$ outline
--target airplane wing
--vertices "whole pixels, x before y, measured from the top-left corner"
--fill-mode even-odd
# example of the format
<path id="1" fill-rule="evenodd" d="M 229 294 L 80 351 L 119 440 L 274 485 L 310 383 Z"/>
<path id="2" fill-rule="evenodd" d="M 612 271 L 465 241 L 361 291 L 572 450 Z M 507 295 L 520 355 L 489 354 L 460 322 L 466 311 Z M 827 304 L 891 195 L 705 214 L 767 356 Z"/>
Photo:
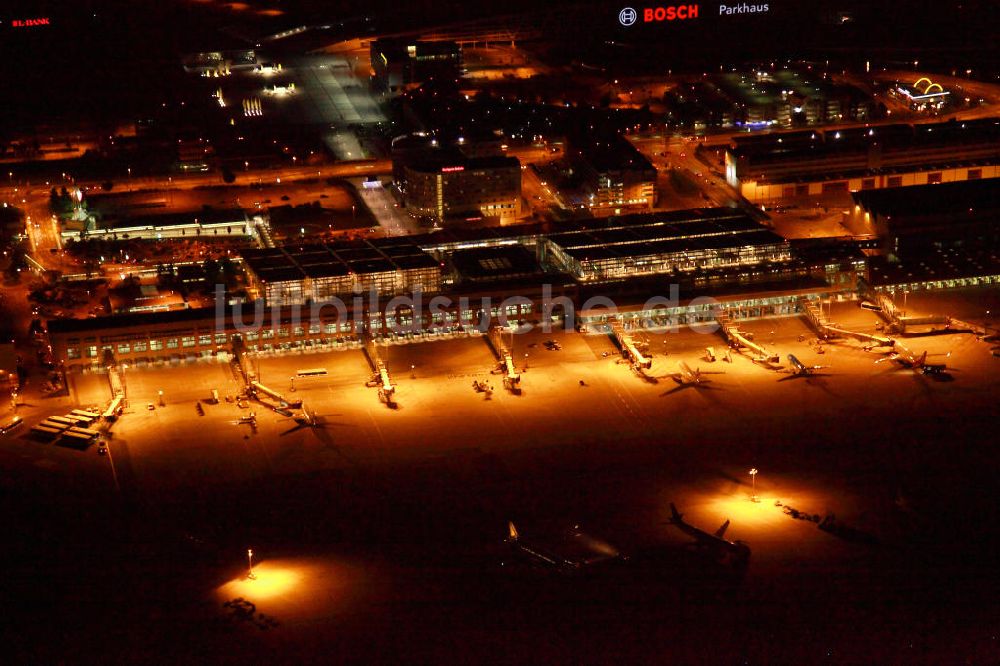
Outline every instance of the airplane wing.
<path id="1" fill-rule="evenodd" d="M 730 520 L 727 519 L 714 534 L 719 538 L 723 538 L 725 533 L 728 528 L 730 524 Z"/>

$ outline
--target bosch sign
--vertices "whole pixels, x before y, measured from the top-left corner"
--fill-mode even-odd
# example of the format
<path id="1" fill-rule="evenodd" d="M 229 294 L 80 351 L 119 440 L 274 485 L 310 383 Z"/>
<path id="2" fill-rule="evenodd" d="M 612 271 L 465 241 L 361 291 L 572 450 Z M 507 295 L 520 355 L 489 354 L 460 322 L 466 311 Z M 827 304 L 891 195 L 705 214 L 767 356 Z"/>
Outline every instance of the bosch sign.
<path id="1" fill-rule="evenodd" d="M 694 19 L 699 17 L 699 4 L 687 5 L 650 7 L 642 9 L 642 18 L 644 23 L 662 22 L 669 21 Z"/>

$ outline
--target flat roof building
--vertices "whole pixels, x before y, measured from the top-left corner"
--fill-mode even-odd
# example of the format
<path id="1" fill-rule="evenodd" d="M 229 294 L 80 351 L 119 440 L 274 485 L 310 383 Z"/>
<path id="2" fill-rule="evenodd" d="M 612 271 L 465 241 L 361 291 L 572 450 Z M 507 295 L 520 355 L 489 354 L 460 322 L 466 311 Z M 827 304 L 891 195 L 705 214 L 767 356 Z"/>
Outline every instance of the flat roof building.
<path id="1" fill-rule="evenodd" d="M 397 183 L 402 193 L 404 204 L 411 215 L 441 223 L 473 217 L 497 218 L 502 222 L 511 222 L 521 216 L 521 167 L 518 158 L 502 156 L 467 157 L 456 149 L 439 149 L 426 152 L 420 157 L 412 156 L 402 165 L 403 183 Z"/>
<path id="2" fill-rule="evenodd" d="M 590 313 L 583 308 L 593 295 L 613 299 L 622 317 L 688 322 L 714 318 L 715 301 L 696 300 L 710 294 L 739 318 L 795 312 L 800 297 L 851 289 L 854 278 L 865 272 L 865 258 L 851 245 L 812 242 L 800 251 L 735 209 L 717 208 L 570 221 L 551 234 L 538 223 L 487 229 L 456 228 L 417 236 L 333 244 L 312 244 L 243 252 L 250 290 L 261 297 L 253 303 L 226 307 L 126 314 L 92 319 L 50 320 L 48 328 L 54 357 L 71 365 L 99 366 L 106 355 L 136 363 L 228 358 L 236 334 L 248 348 L 266 353 L 356 346 L 361 328 L 371 335 L 395 335 L 399 327 L 437 333 L 463 327 L 479 327 L 501 319 L 539 322 L 544 316 L 562 318 L 571 302 L 578 325 L 598 324 L 608 319 L 607 307 Z M 410 294 L 417 288 L 440 297 L 440 308 L 434 302 L 391 304 L 390 296 Z M 680 301 L 650 304 L 650 297 L 672 297 L 669 285 L 679 285 Z M 340 295 L 344 308 L 325 307 L 325 299 Z M 374 288 L 380 300 L 354 292 Z M 563 309 L 551 311 L 554 301 Z"/>
<path id="3" fill-rule="evenodd" d="M 892 125 L 771 135 L 736 139 L 725 155 L 727 181 L 751 202 L 765 204 L 791 198 L 822 195 L 839 196 L 846 204 L 850 192 L 858 191 L 1000 177 L 1000 118 L 911 125 Z"/>
<path id="4" fill-rule="evenodd" d="M 439 262 L 407 239 L 384 238 L 369 240 L 347 241 L 334 244 L 319 243 L 306 245 L 244 250 L 242 255 L 251 291 L 271 305 L 298 305 L 373 290 L 379 295 L 392 295 L 414 291 L 435 292 L 440 289 L 441 269 Z"/>
<path id="5" fill-rule="evenodd" d="M 374 84 L 382 92 L 394 95 L 412 86 L 418 85 L 430 78 L 443 77 L 456 77 L 461 74 L 462 56 L 461 48 L 457 43 L 449 41 L 429 41 L 394 39 L 377 39 L 370 44 L 370 59 Z"/>
<path id="6" fill-rule="evenodd" d="M 615 136 L 608 139 L 594 139 L 587 137 L 579 137 L 570 140 L 568 153 L 573 163 L 581 172 L 590 207 L 598 212 L 602 209 L 612 212 L 622 209 L 651 209 L 655 203 L 656 169 L 645 156 L 629 142 L 620 136 Z"/>
<path id="7" fill-rule="evenodd" d="M 882 241 L 885 252 L 892 257 L 917 257 L 932 249 L 947 247 L 997 247 L 1000 242 L 1000 179 L 969 181 L 905 188 L 856 192 L 852 195 L 855 204 L 851 213 L 855 223 L 873 227 Z"/>
<path id="8" fill-rule="evenodd" d="M 255 231 L 255 223 L 243 209 L 213 209 L 193 212 L 167 213 L 140 215 L 105 216 L 80 222 L 68 222 L 60 233 L 63 240 L 103 239 L 108 240 L 130 239 L 159 240 L 167 238 L 184 238 L 206 240 L 225 238 L 252 237 Z"/>
<path id="9" fill-rule="evenodd" d="M 584 281 L 605 281 L 650 274 L 680 274 L 719 269 L 739 270 L 756 265 L 781 263 L 793 259 L 788 242 L 782 237 L 764 228 L 741 212 L 724 209 L 707 209 L 700 211 L 680 211 L 658 214 L 640 214 L 605 218 L 577 228 L 548 235 L 549 249 L 569 273 Z"/>

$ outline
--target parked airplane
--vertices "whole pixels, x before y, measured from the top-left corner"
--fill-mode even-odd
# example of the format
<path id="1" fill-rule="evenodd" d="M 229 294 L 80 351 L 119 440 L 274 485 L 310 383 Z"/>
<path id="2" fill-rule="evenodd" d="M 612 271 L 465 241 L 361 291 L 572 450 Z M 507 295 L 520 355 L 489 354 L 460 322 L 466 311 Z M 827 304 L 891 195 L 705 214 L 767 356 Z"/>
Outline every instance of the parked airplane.
<path id="1" fill-rule="evenodd" d="M 679 361 L 678 366 L 680 371 L 673 376 L 675 380 L 682 384 L 698 384 L 704 381 L 708 381 L 702 379 L 701 373 L 700 369 L 692 370 L 685 361 Z"/>
<path id="2" fill-rule="evenodd" d="M 718 560 L 739 566 L 744 566 L 748 563 L 750 555 L 750 548 L 741 541 L 729 541 L 723 537 L 730 524 L 728 518 L 714 533 L 710 533 L 693 526 L 683 520 L 683 514 L 679 513 L 675 505 L 671 502 L 671 518 L 669 522 L 683 532 L 695 538 L 695 544 L 700 548 L 706 549 Z"/>
<path id="3" fill-rule="evenodd" d="M 508 524 L 508 535 L 506 542 L 515 556 L 532 564 L 555 570 L 561 573 L 573 573 L 591 565 L 622 559 L 621 553 L 611 545 L 588 535 L 575 526 L 570 530 L 546 539 L 524 538 L 511 520 Z"/>
<path id="4" fill-rule="evenodd" d="M 290 429 L 281 433 L 283 436 L 304 428 L 323 428 L 327 427 L 323 420 L 312 410 L 303 401 L 300 412 L 294 414 L 289 418 L 297 424 Z"/>
<path id="5" fill-rule="evenodd" d="M 791 365 L 791 369 L 785 370 L 790 375 L 777 381 L 782 381 L 799 377 L 820 376 L 825 376 L 815 371 L 828 367 L 829 366 L 816 365 L 808 366 L 802 363 L 796 356 L 790 354 L 786 357 Z"/>
<path id="6" fill-rule="evenodd" d="M 924 351 L 919 357 L 898 342 L 895 346 L 895 351 L 886 356 L 875 361 L 877 364 L 886 361 L 891 361 L 896 363 L 903 368 L 917 370 L 925 374 L 942 374 L 947 368 L 946 364 L 930 364 L 926 362 L 928 352 Z M 950 351 L 945 355 L 950 357 Z"/>

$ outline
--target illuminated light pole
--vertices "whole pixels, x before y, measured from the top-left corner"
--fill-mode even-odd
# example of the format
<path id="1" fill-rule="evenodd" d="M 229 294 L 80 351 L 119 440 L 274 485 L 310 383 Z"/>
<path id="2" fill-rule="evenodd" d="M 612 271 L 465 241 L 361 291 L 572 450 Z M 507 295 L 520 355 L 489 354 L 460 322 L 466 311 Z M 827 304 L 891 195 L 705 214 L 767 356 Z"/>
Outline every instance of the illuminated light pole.
<path id="1" fill-rule="evenodd" d="M 253 562 L 252 558 L 253 554 L 252 548 L 247 550 L 248 562 L 248 570 L 247 579 L 251 580 L 255 580 L 257 578 L 253 572 Z"/>
<path id="2" fill-rule="evenodd" d="M 752 489 L 751 502 L 758 502 L 759 500 L 756 494 L 756 477 L 758 473 L 757 468 L 751 468 L 748 472 L 752 479 Z"/>

